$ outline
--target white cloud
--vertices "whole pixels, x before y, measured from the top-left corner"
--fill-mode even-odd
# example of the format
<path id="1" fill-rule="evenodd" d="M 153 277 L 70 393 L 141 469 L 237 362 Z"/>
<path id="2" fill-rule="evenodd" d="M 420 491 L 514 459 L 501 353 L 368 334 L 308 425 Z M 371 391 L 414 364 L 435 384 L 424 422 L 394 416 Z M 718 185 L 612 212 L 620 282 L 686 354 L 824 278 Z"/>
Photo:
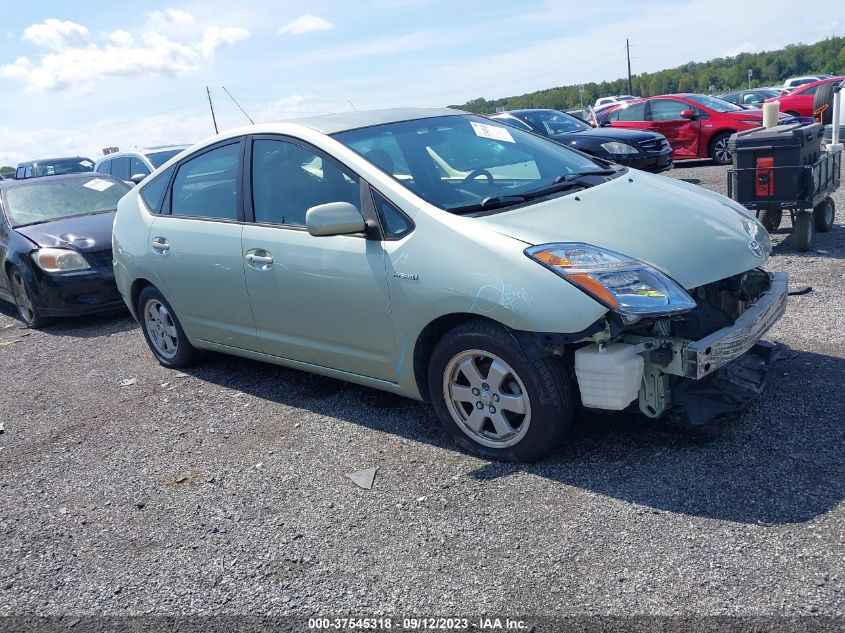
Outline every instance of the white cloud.
<path id="1" fill-rule="evenodd" d="M 333 28 L 333 24 L 324 18 L 310 14 L 306 14 L 291 21 L 279 28 L 278 33 L 285 35 L 300 35 L 313 32 L 329 30 Z"/>
<path id="2" fill-rule="evenodd" d="M 23 39 L 29 41 L 38 46 L 55 51 L 62 51 L 68 49 L 87 47 L 90 43 L 90 32 L 86 27 L 70 21 L 62 21 L 52 18 L 47 18 L 43 23 L 31 25 L 24 30 Z"/>
<path id="3" fill-rule="evenodd" d="M 734 57 L 742 53 L 750 53 L 759 51 L 759 47 L 757 44 L 750 42 L 745 42 L 721 53 L 718 57 Z"/>
<path id="4" fill-rule="evenodd" d="M 121 29 L 111 32 L 102 43 L 92 42 L 88 29 L 78 24 L 50 19 L 27 28 L 24 33 L 24 39 L 49 50 L 35 62 L 26 57 L 20 57 L 10 64 L 0 65 L 0 78 L 21 80 L 25 83 L 28 91 L 65 89 L 71 87 L 89 89 L 97 82 L 107 78 L 146 75 L 181 75 L 195 71 L 207 63 L 213 61 L 216 51 L 248 37 L 250 31 L 239 27 L 207 26 L 199 38 L 191 41 L 161 32 L 169 27 L 194 24 L 195 20 L 191 14 L 181 10 L 169 9 L 164 12 L 155 12 L 150 15 L 150 26 L 136 35 Z"/>

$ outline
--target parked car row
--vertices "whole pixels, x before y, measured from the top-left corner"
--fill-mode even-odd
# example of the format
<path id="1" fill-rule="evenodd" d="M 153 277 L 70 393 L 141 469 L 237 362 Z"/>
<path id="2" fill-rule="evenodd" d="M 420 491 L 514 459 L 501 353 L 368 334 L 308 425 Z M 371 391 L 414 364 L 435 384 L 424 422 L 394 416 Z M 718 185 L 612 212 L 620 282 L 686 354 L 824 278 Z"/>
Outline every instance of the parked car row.
<path id="1" fill-rule="evenodd" d="M 650 418 L 669 416 L 696 429 L 711 423 L 714 415 L 742 406 L 762 390 L 771 349 L 758 340 L 782 314 L 786 297 L 786 276 L 762 270 L 771 249 L 767 232 L 741 205 L 697 187 L 618 165 L 560 142 L 557 126 L 572 123 L 553 111 L 537 120 L 520 111 L 496 120 L 448 109 L 352 112 L 227 132 L 169 159 L 133 189 L 111 172 L 1 182 L 3 297 L 15 303 L 22 318 L 33 327 L 69 308 L 83 313 L 125 304 L 139 322 L 152 354 L 164 367 L 183 367 L 199 360 L 201 350 L 212 350 L 297 368 L 432 402 L 444 426 L 465 449 L 491 459 L 536 460 L 555 448 L 566 434 L 575 404 L 614 412 L 633 405 Z M 575 141 L 637 144 L 649 134 L 608 129 L 572 131 Z"/>

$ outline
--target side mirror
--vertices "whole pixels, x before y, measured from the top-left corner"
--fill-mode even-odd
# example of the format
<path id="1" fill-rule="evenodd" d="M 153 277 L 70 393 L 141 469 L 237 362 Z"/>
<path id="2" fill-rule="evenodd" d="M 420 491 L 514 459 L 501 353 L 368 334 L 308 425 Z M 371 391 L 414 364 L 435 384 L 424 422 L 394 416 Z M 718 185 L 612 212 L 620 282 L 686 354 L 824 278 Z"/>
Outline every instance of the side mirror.
<path id="1" fill-rule="evenodd" d="M 137 185 L 145 179 L 147 175 L 140 173 L 136 173 L 138 174 L 133 174 L 130 179 L 130 181 Z"/>
<path id="2" fill-rule="evenodd" d="M 327 236 L 353 234 L 364 232 L 366 228 L 365 220 L 358 208 L 347 202 L 331 202 L 309 208 L 306 213 L 306 228 L 311 236 Z"/>
<path id="3" fill-rule="evenodd" d="M 697 117 L 696 116 L 693 110 L 689 109 L 688 109 L 681 111 L 679 117 L 680 115 L 681 119 L 693 120 Z"/>

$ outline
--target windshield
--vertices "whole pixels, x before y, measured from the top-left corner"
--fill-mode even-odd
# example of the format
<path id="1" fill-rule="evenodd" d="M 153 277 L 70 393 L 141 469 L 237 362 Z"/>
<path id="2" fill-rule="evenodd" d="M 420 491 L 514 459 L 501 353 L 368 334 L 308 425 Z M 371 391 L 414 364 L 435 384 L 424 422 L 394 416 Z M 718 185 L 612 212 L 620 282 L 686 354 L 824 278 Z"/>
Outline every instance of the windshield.
<path id="1" fill-rule="evenodd" d="M 93 171 L 94 166 L 94 162 L 86 158 L 74 158 L 70 159 L 61 159 L 49 161 L 38 161 L 34 166 L 34 176 L 43 176 L 67 174 Z"/>
<path id="2" fill-rule="evenodd" d="M 557 111 L 547 110 L 545 111 L 527 112 L 522 115 L 528 121 L 536 128 L 544 131 L 549 135 L 578 132 L 590 129 L 590 126 L 577 118 L 563 112 Z"/>
<path id="3" fill-rule="evenodd" d="M 146 156 L 153 166 L 154 168 L 158 168 L 171 158 L 184 151 L 184 147 L 183 148 L 175 149 L 155 152 L 146 154 Z"/>
<path id="4" fill-rule="evenodd" d="M 74 216 L 114 211 L 120 198 L 129 190 L 128 186 L 113 177 L 100 177 L 92 178 L 46 179 L 5 190 L 6 203 L 5 207 L 11 224 L 17 226 L 44 222 Z"/>
<path id="5" fill-rule="evenodd" d="M 479 204 L 485 199 L 518 196 L 547 187 L 568 175 L 607 169 L 606 164 L 597 162 L 554 142 L 510 126 L 496 124 L 487 119 L 472 115 L 457 115 L 413 120 L 369 127 L 335 134 L 334 138 L 351 148 L 420 197 L 439 208 L 447 210 Z"/>
<path id="6" fill-rule="evenodd" d="M 686 95 L 687 99 L 717 112 L 725 112 L 742 111 L 742 108 L 734 104 L 719 98 L 703 95 Z"/>

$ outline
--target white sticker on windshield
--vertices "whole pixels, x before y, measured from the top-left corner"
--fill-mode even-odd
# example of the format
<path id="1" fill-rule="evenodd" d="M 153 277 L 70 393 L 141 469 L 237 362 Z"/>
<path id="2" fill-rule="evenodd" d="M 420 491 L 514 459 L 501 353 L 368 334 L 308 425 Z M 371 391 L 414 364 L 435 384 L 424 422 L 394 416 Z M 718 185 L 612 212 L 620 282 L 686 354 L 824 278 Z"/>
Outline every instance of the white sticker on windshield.
<path id="1" fill-rule="evenodd" d="M 473 121 L 469 121 L 474 131 L 477 136 L 512 143 L 516 143 L 508 129 L 507 128 L 480 123 Z"/>
<path id="2" fill-rule="evenodd" d="M 115 183 L 102 179 L 96 178 L 86 182 L 83 186 L 91 189 L 102 192 L 111 187 Z"/>

